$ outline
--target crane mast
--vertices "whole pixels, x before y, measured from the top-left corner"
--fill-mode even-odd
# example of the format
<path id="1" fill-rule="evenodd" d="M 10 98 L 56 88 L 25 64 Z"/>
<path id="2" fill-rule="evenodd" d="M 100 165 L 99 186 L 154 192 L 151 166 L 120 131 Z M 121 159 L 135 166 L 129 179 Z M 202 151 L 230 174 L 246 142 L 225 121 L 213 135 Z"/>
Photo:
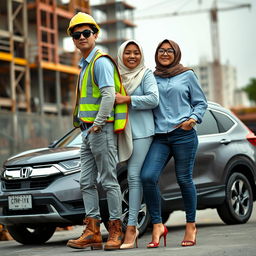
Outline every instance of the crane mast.
<path id="1" fill-rule="evenodd" d="M 210 10 L 211 22 L 211 34 L 212 46 L 213 62 L 212 67 L 213 73 L 214 93 L 214 101 L 219 103 L 219 104 L 223 105 L 223 96 L 224 98 L 223 92 L 222 73 L 221 69 L 220 52 L 219 36 L 218 23 L 218 15 L 217 4 L 216 0 L 215 0 L 212 9 Z"/>

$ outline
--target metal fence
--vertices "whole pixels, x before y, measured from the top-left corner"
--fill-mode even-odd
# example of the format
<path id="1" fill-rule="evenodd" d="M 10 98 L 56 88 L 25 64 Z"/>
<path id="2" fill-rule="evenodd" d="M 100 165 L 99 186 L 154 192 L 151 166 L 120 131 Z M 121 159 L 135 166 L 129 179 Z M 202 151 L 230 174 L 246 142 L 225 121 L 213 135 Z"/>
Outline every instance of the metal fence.
<path id="1" fill-rule="evenodd" d="M 25 150 L 42 147 L 46 147 L 52 142 L 57 139 L 61 137 L 68 131 L 72 128 L 72 116 L 65 116 L 45 115 L 41 116 L 37 114 L 32 114 L 21 112 L 16 113 L 4 112 L 0 112 L 0 168 L 4 161 L 10 156 Z"/>

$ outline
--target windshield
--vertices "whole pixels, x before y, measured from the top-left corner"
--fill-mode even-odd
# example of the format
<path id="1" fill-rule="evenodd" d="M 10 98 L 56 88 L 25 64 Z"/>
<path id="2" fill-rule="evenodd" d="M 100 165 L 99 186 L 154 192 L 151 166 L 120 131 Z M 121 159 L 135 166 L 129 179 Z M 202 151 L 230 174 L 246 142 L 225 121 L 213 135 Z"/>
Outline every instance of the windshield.
<path id="1" fill-rule="evenodd" d="M 57 142 L 54 146 L 54 148 L 71 147 L 80 147 L 82 142 L 81 130 L 79 129 L 73 129 L 59 140 Z"/>

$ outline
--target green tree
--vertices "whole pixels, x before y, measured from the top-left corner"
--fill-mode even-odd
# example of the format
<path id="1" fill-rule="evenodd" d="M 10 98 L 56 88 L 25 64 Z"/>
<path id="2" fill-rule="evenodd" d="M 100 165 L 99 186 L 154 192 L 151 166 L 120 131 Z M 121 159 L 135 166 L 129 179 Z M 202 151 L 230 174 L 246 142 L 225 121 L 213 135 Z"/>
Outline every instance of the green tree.
<path id="1" fill-rule="evenodd" d="M 247 94 L 250 100 L 254 102 L 255 104 L 256 102 L 256 78 L 251 78 L 250 81 L 243 89 Z"/>

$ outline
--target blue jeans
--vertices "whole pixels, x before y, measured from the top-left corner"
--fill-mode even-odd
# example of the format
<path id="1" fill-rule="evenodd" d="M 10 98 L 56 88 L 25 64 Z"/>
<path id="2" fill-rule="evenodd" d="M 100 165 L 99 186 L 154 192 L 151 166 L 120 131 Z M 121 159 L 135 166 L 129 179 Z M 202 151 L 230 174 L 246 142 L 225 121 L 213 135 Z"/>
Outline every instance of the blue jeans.
<path id="1" fill-rule="evenodd" d="M 186 131 L 178 127 L 176 130 L 166 134 L 159 134 L 155 136 L 145 160 L 141 173 L 141 179 L 144 197 L 150 214 L 152 223 L 154 224 L 162 222 L 161 213 L 161 197 L 158 182 L 160 175 L 170 158 L 174 156 L 175 165 L 175 169 L 177 181 L 180 187 L 184 203 L 186 214 L 186 222 L 195 222 L 196 208 L 197 202 L 196 189 L 192 179 L 194 162 L 198 144 L 197 132 L 193 129 Z"/>

